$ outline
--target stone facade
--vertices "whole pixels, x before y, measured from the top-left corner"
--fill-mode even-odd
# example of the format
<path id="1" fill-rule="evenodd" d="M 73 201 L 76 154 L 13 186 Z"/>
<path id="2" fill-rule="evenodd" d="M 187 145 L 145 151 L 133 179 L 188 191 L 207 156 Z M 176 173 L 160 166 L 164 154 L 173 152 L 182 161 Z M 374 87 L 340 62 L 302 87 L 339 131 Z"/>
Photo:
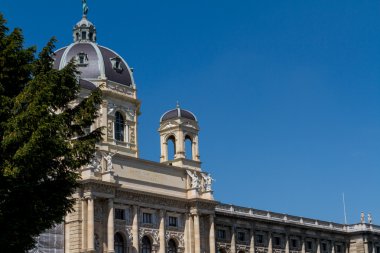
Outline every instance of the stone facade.
<path id="1" fill-rule="evenodd" d="M 85 16 L 74 28 L 74 43 L 56 53 L 55 67 L 62 68 L 70 60 L 67 56 L 77 54 L 75 59 L 79 59 L 80 81 L 82 85 L 82 97 L 87 96 L 93 87 L 101 87 L 103 94 L 103 102 L 99 109 L 99 117 L 91 128 L 104 127 L 104 140 L 97 145 L 97 151 L 91 163 L 81 169 L 80 187 L 72 197 L 76 200 L 73 212 L 69 213 L 65 219 L 64 228 L 65 239 L 64 246 L 65 253 L 103 252 L 154 253 L 253 253 L 380 253 L 380 227 L 365 223 L 350 225 L 344 225 L 288 215 L 222 204 L 214 200 L 212 189 L 212 177 L 202 170 L 199 153 L 198 122 L 194 114 L 178 107 L 166 113 L 161 117 L 159 130 L 161 145 L 161 157 L 160 162 L 149 161 L 139 158 L 137 127 L 140 104 L 136 94 L 136 87 L 133 77 L 133 71 L 122 58 L 112 51 L 96 44 L 96 28 Z M 168 156 L 168 141 L 174 142 L 174 159 Z M 191 140 L 191 150 L 185 150 L 185 140 Z M 192 156 L 186 156 L 186 152 L 191 152 Z"/>

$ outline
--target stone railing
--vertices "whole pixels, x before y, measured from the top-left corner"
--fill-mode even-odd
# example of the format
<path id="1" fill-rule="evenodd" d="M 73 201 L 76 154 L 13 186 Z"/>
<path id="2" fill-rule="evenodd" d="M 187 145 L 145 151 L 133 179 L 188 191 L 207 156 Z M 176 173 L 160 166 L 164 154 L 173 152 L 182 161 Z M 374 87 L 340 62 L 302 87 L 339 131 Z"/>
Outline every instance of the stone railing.
<path id="1" fill-rule="evenodd" d="M 280 222 L 289 224 L 300 225 L 313 228 L 325 229 L 327 230 L 341 232 L 371 231 L 375 232 L 380 233 L 380 226 L 369 224 L 361 224 L 347 225 L 319 220 L 284 214 L 261 210 L 225 204 L 221 204 L 216 207 L 216 212 L 244 217 L 259 218 L 257 219 L 272 221 Z"/>

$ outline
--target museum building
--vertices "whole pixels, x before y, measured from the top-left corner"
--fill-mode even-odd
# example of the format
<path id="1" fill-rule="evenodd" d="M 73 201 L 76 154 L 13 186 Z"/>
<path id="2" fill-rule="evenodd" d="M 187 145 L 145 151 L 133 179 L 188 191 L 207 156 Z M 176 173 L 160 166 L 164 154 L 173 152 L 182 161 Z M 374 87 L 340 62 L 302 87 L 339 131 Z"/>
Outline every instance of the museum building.
<path id="1" fill-rule="evenodd" d="M 198 146 L 199 123 L 196 116 L 190 111 L 177 107 L 164 113 L 160 118 L 158 131 L 160 136 L 161 157 L 159 162 L 144 160 L 139 157 L 138 138 L 137 128 L 140 103 L 137 97 L 133 71 L 122 57 L 112 50 L 96 43 L 97 33 L 95 26 L 88 19 L 85 11 L 81 20 L 73 28 L 73 43 L 56 51 L 54 58 L 54 68 L 61 69 L 72 59 L 76 60 L 80 73 L 81 97 L 85 97 L 97 87 L 102 86 L 103 98 L 98 117 L 92 128 L 104 127 L 103 140 L 97 146 L 97 151 L 91 163 L 81 169 L 80 187 L 73 196 L 75 200 L 74 211 L 67 215 L 63 224 L 41 235 L 33 252 L 84 253 L 102 252 L 113 253 L 269 253 L 380 253 L 380 227 L 372 224 L 371 218 L 366 222 L 363 216 L 359 224 L 347 225 L 306 218 L 220 203 L 213 198 L 212 181 L 210 174 L 202 170 Z M 174 157 L 169 157 L 168 147 L 170 143 L 174 144 Z M 190 148 L 186 148 L 185 141 L 192 143 Z"/>

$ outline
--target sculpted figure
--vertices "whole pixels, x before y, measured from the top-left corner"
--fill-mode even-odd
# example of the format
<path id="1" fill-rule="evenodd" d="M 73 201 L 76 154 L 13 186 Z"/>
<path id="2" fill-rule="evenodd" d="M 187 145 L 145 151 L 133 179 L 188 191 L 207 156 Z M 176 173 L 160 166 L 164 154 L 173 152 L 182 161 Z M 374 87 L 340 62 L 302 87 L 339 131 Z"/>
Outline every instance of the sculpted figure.
<path id="1" fill-rule="evenodd" d="M 201 174 L 204 180 L 204 187 L 205 191 L 212 191 L 212 181 L 214 181 L 214 180 L 211 176 L 211 174 L 203 173 Z"/>
<path id="2" fill-rule="evenodd" d="M 82 11 L 84 16 L 86 16 L 88 12 L 89 9 L 87 4 L 87 0 L 82 0 Z"/>
<path id="3" fill-rule="evenodd" d="M 372 216 L 369 212 L 368 214 L 368 223 L 371 224 L 372 224 Z"/>
<path id="4" fill-rule="evenodd" d="M 113 165 L 112 158 L 116 153 L 108 152 L 110 153 L 103 153 L 103 156 L 107 163 L 107 171 L 112 171 L 113 169 Z"/>
<path id="5" fill-rule="evenodd" d="M 100 172 L 101 170 L 101 166 L 100 159 L 101 159 L 95 151 L 94 157 L 90 159 L 90 163 L 85 167 L 89 168 L 93 168 L 95 172 Z"/>
<path id="6" fill-rule="evenodd" d="M 192 171 L 186 170 L 188 175 L 190 176 L 192 180 L 191 183 L 191 188 L 199 188 L 199 184 L 200 185 L 199 179 L 195 172 L 194 173 L 190 172 Z"/>
<path id="7" fill-rule="evenodd" d="M 361 212 L 361 223 L 364 224 L 365 222 L 365 217 L 364 212 Z"/>

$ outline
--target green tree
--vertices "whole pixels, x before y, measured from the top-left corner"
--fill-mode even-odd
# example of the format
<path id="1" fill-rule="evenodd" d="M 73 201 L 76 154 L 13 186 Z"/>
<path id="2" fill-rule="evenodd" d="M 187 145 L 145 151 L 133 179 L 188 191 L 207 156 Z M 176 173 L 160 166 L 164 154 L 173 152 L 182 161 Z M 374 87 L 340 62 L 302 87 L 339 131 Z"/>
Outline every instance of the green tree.
<path id="1" fill-rule="evenodd" d="M 75 64 L 71 62 L 61 70 L 53 69 L 53 58 L 54 38 L 49 42 L 36 57 L 35 47 L 23 48 L 23 36 L 20 29 L 15 29 L 10 33 L 2 14 L 0 14 L 0 252 L 24 252 L 28 249 L 33 248 L 34 242 L 33 238 L 43 231 L 62 221 L 66 213 L 72 210 L 73 201 L 70 197 L 78 186 L 78 169 L 89 162 L 95 151 L 95 145 L 101 138 L 101 128 L 86 134 L 85 129 L 95 120 L 101 100 L 101 89 L 94 90 L 89 97 L 79 99 L 80 86 L 77 80 L 78 73 Z"/>

